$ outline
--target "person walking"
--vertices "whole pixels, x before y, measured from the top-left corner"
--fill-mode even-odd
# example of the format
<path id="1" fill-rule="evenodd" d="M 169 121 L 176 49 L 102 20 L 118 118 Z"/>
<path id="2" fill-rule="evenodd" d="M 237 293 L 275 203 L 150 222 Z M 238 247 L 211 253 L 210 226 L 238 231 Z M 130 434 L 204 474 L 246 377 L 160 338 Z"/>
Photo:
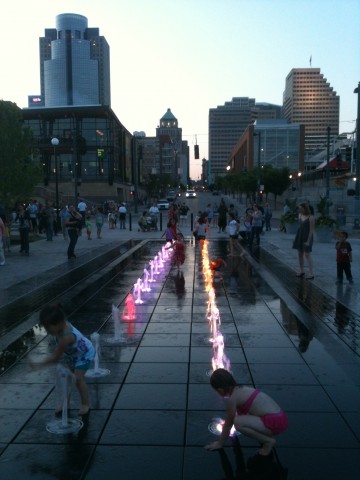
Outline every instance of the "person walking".
<path id="1" fill-rule="evenodd" d="M 69 205 L 69 215 L 66 220 L 66 226 L 68 230 L 68 235 L 70 240 L 67 252 L 68 259 L 75 259 L 76 257 L 75 253 L 74 253 L 77 242 L 78 241 L 79 231 L 82 227 L 82 217 L 80 213 L 76 211 L 74 205 Z"/>
<path id="2" fill-rule="evenodd" d="M 311 256 L 313 241 L 313 236 L 315 224 L 315 220 L 311 212 L 307 203 L 300 203 L 299 221 L 299 225 L 293 244 L 292 248 L 298 250 L 298 255 L 300 271 L 295 275 L 300 278 L 304 277 L 309 280 L 314 279 L 312 256 Z M 305 277 L 304 266 L 304 257 L 306 258 L 308 265 L 308 275 Z"/>

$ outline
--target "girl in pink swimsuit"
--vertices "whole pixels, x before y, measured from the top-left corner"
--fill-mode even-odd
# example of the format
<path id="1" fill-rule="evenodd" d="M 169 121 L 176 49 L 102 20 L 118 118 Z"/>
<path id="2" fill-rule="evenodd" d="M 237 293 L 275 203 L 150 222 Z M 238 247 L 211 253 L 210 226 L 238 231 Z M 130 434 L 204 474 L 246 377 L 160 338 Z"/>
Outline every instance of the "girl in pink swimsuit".
<path id="1" fill-rule="evenodd" d="M 233 425 L 235 426 L 236 430 L 247 436 L 259 441 L 262 445 L 259 454 L 265 456 L 270 454 L 276 442 L 274 436 L 286 430 L 288 425 L 288 419 L 286 414 L 274 400 L 266 394 L 257 389 L 245 386 L 238 386 L 232 375 L 226 369 L 218 369 L 213 372 L 210 381 L 212 387 L 223 397 L 228 399 L 227 412 L 225 422 L 222 428 L 222 432 L 219 440 L 205 447 L 207 450 L 215 450 L 223 447 Z"/>

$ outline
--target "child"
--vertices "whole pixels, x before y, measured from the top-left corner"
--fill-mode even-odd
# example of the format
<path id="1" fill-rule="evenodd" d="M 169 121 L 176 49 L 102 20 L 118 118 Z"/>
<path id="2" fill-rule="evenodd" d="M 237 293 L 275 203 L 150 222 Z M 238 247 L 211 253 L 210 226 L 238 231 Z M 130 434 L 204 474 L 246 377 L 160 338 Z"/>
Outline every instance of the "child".
<path id="1" fill-rule="evenodd" d="M 103 226 L 104 216 L 101 208 L 97 208 L 96 211 L 95 220 L 97 231 L 97 239 L 101 239 L 101 231 Z"/>
<path id="2" fill-rule="evenodd" d="M 229 229 L 229 234 L 230 252 L 230 256 L 234 256 L 234 247 L 236 247 L 242 254 L 242 248 L 238 238 L 240 226 L 239 222 L 236 219 L 234 214 L 233 213 L 229 213 L 229 221 L 228 225 Z"/>
<path id="3" fill-rule="evenodd" d="M 337 282 L 335 283 L 341 284 L 343 281 L 343 272 L 345 272 L 346 277 L 349 283 L 353 284 L 353 280 L 351 271 L 352 253 L 352 249 L 351 245 L 347 240 L 348 236 L 347 232 L 343 231 L 340 234 L 340 240 L 336 242 L 335 248 L 336 248 L 337 277 Z"/>
<path id="4" fill-rule="evenodd" d="M 90 408 L 89 404 L 88 389 L 84 378 L 86 373 L 95 357 L 95 350 L 90 340 L 84 336 L 66 320 L 64 312 L 60 304 L 55 305 L 48 305 L 43 308 L 40 313 L 40 325 L 44 327 L 47 333 L 56 337 L 56 347 L 52 354 L 40 364 L 45 365 L 60 362 L 65 364 L 74 374 L 76 378 L 76 383 L 81 399 L 81 406 L 78 414 L 81 416 L 88 414 Z M 60 416 L 62 409 L 57 407 L 55 414 Z"/>
<path id="5" fill-rule="evenodd" d="M 210 268 L 213 273 L 214 280 L 219 279 L 220 282 L 222 280 L 221 269 L 224 267 L 226 267 L 226 262 L 221 258 L 216 258 L 215 260 L 211 261 L 210 266 Z"/>
<path id="6" fill-rule="evenodd" d="M 176 233 L 174 231 L 174 227 L 173 229 L 174 222 L 170 221 L 167 223 L 167 227 L 165 231 L 165 236 L 166 242 L 173 242 L 173 239 L 174 241 L 176 237 Z"/>
<path id="7" fill-rule="evenodd" d="M 232 375 L 226 370 L 221 368 L 214 371 L 210 379 L 211 386 L 224 398 L 228 398 L 227 411 L 225 422 L 222 428 L 220 439 L 205 447 L 208 451 L 222 448 L 231 431 L 233 424 L 236 430 L 249 437 L 259 441 L 263 445 L 258 453 L 263 456 L 270 455 L 273 448 L 276 442 L 274 436 L 286 430 L 288 423 L 287 415 L 282 411 L 280 407 L 271 397 L 257 389 L 245 386 L 238 386 Z"/>
<path id="8" fill-rule="evenodd" d="M 177 268 L 179 270 L 181 265 L 184 263 L 185 259 L 185 249 L 184 238 L 182 234 L 181 233 L 177 233 L 176 239 L 173 244 L 173 255 L 172 262 Z"/>
<path id="9" fill-rule="evenodd" d="M 196 239 L 201 243 L 203 243 L 206 239 L 206 238 L 208 231 L 208 225 L 206 220 L 204 216 L 201 215 L 198 220 L 197 223 L 196 228 L 197 234 Z"/>
<path id="10" fill-rule="evenodd" d="M 92 228 L 91 225 L 91 218 L 89 214 L 86 218 L 85 224 L 88 241 L 89 240 L 93 239 L 91 237 Z"/>

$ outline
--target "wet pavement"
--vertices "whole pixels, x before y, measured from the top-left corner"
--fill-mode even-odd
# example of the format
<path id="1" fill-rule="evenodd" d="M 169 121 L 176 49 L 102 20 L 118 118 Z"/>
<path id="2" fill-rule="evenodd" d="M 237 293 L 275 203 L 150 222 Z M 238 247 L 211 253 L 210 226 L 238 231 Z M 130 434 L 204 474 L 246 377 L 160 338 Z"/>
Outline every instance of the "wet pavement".
<path id="1" fill-rule="evenodd" d="M 229 442 L 223 452 L 207 452 L 203 447 L 215 438 L 208 428 L 213 419 L 224 416 L 225 403 L 209 386 L 212 353 L 207 315 L 208 301 L 199 246 L 195 245 L 186 226 L 187 244 L 186 260 L 179 273 L 168 262 L 151 286 L 151 293 L 142 292 L 143 304 L 137 305 L 135 322 L 121 321 L 121 340 L 114 342 L 115 328 L 111 313 L 112 304 L 123 311 L 126 297 L 164 243 L 159 232 L 104 231 L 104 240 L 79 239 L 76 262 L 67 262 L 64 240 L 56 237 L 52 243 L 40 240 L 32 244 L 29 258 L 10 253 L 5 267 L 1 267 L 0 345 L 1 349 L 0 404 L 0 479 L 95 479 L 102 475 L 107 478 L 193 480 L 242 478 L 301 479 L 356 479 L 360 468 L 360 369 L 359 346 L 360 306 L 355 265 L 359 258 L 359 244 L 353 239 L 355 284 L 336 287 L 334 244 L 314 248 L 315 280 L 307 281 L 295 277 L 297 258 L 291 247 L 291 237 L 274 230 L 261 237 L 262 248 L 251 255 L 246 249 L 243 257 L 229 257 L 227 237 L 213 230 L 208 243 L 210 258 L 221 257 L 227 261 L 222 280 L 214 283 L 226 353 L 231 362 L 231 370 L 239 383 L 252 384 L 273 396 L 289 415 L 289 429 L 278 437 L 275 458 L 263 466 L 254 457 L 259 445 L 242 435 Z M 64 302 L 70 320 L 87 336 L 99 331 L 102 351 L 100 366 L 111 371 L 107 377 L 88 379 L 92 409 L 82 429 L 77 434 L 57 435 L 46 431 L 46 424 L 53 419 L 57 396 L 55 389 L 55 367 L 32 371 L 28 363 L 44 357 L 49 352 L 49 338 L 37 324 L 39 306 L 51 300 Z M 79 400 L 75 391 L 69 417 L 76 417 Z"/>

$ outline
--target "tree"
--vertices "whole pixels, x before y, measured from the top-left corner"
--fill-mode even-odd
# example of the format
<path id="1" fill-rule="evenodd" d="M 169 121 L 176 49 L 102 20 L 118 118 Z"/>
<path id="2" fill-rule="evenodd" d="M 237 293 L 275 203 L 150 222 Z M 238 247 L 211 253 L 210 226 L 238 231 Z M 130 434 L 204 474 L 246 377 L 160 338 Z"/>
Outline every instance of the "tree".
<path id="1" fill-rule="evenodd" d="M 6 209 L 13 206 L 17 201 L 23 201 L 32 194 L 34 188 L 41 178 L 41 171 L 40 166 L 34 164 L 31 157 L 32 149 L 32 133 L 30 129 L 24 126 L 21 109 L 13 102 L 0 100 L 0 176 L 1 180 L 0 185 L 0 202 Z"/>
<path id="2" fill-rule="evenodd" d="M 282 194 L 290 185 L 291 181 L 289 177 L 289 171 L 287 167 L 279 168 L 274 168 L 270 165 L 266 165 L 263 170 L 262 175 L 263 182 L 265 187 L 265 191 L 269 193 L 273 193 L 275 198 L 275 209 L 276 207 L 276 202 L 277 196 Z"/>
<path id="3" fill-rule="evenodd" d="M 171 175 L 167 174 L 163 174 L 159 175 L 150 174 L 147 179 L 145 186 L 148 197 L 160 197 L 165 196 L 168 189 L 174 185 L 173 179 L 172 179 Z"/>

